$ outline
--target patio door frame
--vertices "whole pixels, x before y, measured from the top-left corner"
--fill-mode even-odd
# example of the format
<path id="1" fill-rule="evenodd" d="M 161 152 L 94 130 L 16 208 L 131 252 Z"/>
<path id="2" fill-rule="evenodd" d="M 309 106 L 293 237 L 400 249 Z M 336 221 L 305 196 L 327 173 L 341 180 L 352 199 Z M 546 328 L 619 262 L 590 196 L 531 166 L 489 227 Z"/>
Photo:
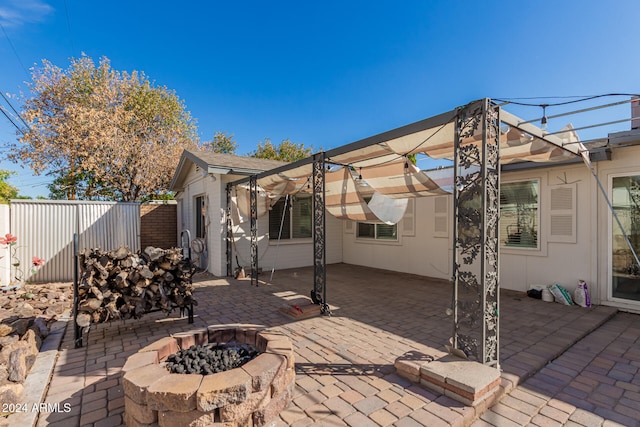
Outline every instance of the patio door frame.
<path id="1" fill-rule="evenodd" d="M 607 292 L 606 297 L 609 302 L 616 306 L 626 305 L 627 307 L 640 310 L 640 301 L 626 299 L 613 296 L 613 240 L 614 218 L 611 209 L 608 209 L 607 214 L 607 222 L 606 226 L 607 242 Z M 634 176 L 640 176 L 640 169 L 632 169 L 622 172 L 611 173 L 607 175 L 607 192 L 613 206 L 613 182 L 614 178 Z"/>

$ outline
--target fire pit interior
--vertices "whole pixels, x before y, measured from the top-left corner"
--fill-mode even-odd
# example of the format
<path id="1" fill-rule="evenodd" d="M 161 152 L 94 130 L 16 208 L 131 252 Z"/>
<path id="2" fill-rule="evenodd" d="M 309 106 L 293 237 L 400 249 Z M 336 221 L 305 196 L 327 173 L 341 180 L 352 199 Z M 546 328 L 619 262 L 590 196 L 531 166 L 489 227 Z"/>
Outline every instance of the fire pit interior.
<path id="1" fill-rule="evenodd" d="M 173 373 L 188 374 L 198 374 L 207 375 L 225 371 L 239 367 L 256 357 L 259 353 L 254 346 L 248 344 L 232 342 L 225 345 L 217 345 L 213 344 L 203 345 L 193 345 L 186 349 L 181 350 L 169 356 L 166 361 L 166 365 L 169 371 Z"/>
<path id="2" fill-rule="evenodd" d="M 178 334 L 158 340 L 129 357 L 124 367 L 125 421 L 128 426 L 144 426 L 156 423 L 161 426 L 203 426 L 215 423 L 231 427 L 252 425 L 261 426 L 275 418 L 291 401 L 295 379 L 293 350 L 289 339 L 281 334 L 264 331 L 254 325 L 215 325 L 207 328 Z"/>

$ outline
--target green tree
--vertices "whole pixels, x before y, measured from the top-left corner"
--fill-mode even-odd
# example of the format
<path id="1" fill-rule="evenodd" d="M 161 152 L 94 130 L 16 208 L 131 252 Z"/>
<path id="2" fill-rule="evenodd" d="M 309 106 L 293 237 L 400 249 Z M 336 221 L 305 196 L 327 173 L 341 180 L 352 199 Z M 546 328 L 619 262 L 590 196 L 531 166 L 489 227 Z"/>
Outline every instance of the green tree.
<path id="1" fill-rule="evenodd" d="M 11 199 L 15 199 L 18 195 L 19 189 L 5 181 L 16 173 L 12 171 L 0 169 L 0 202 L 6 202 Z"/>
<path id="2" fill-rule="evenodd" d="M 165 192 L 183 150 L 197 148 L 196 124 L 177 95 L 165 87 L 153 85 L 144 73 L 135 71 L 130 73 L 113 70 L 108 59 L 103 57 L 97 66 L 89 56 L 78 58 L 72 58 L 69 68 L 64 70 L 43 59 L 43 66 L 34 69 L 30 85 L 31 97 L 27 99 L 23 108 L 23 116 L 29 125 L 24 135 L 12 149 L 11 159 L 28 165 L 36 175 L 46 173 L 55 177 L 50 189 L 52 197 L 71 199 L 99 199 L 133 201 Z"/>
<path id="3" fill-rule="evenodd" d="M 233 137 L 235 136 L 232 134 L 228 135 L 224 132 L 216 131 L 213 140 L 204 143 L 201 148 L 206 151 L 210 151 L 218 153 L 231 154 L 236 154 L 237 148 L 237 144 Z"/>
<path id="4" fill-rule="evenodd" d="M 296 143 L 292 142 L 288 139 L 283 140 L 280 144 L 276 146 L 272 144 L 270 138 L 265 138 L 263 142 L 258 144 L 256 151 L 251 152 L 248 156 L 259 158 L 277 160 L 288 162 L 291 162 L 309 157 L 312 153 L 312 147 L 306 147 L 301 143 Z"/>

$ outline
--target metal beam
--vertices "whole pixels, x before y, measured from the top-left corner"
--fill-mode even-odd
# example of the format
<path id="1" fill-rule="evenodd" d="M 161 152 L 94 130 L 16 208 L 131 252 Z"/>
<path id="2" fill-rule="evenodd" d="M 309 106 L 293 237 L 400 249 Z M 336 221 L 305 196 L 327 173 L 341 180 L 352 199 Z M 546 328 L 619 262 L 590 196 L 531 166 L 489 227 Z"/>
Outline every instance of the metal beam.
<path id="1" fill-rule="evenodd" d="M 257 176 L 255 175 L 250 177 L 249 185 L 250 183 L 250 228 L 251 248 L 250 252 L 251 264 L 251 285 L 258 286 L 258 251 L 257 228 L 258 209 L 257 202 Z"/>
<path id="2" fill-rule="evenodd" d="M 498 311 L 499 301 L 498 228 L 499 206 L 499 161 L 500 109 L 486 99 L 460 109 L 456 122 L 454 149 L 454 228 L 453 279 L 454 347 L 464 353 L 469 358 L 488 365 L 498 366 L 499 354 Z M 477 133 L 480 128 L 482 132 L 482 144 L 464 143 L 465 139 Z"/>
<path id="3" fill-rule="evenodd" d="M 382 133 L 330 150 L 325 153 L 325 158 L 331 158 L 346 153 L 377 144 L 436 127 L 452 122 L 456 118 L 457 110 L 454 110 L 444 113 L 416 122 Z"/>
<path id="4" fill-rule="evenodd" d="M 255 175 L 258 179 L 264 177 L 288 171 L 289 170 L 312 163 L 313 161 L 313 156 L 293 162 L 267 171 L 264 171 Z M 250 181 L 251 177 L 247 177 L 235 181 L 230 184 L 235 185 L 233 186 L 240 185 L 246 183 Z"/>
<path id="5" fill-rule="evenodd" d="M 326 301 L 326 228 L 325 195 L 325 157 L 324 153 L 313 154 L 313 170 L 312 177 L 313 193 L 312 197 L 313 203 L 313 233 L 314 255 L 314 287 L 311 293 L 311 297 L 314 303 L 321 305 L 321 312 L 328 315 L 332 314 Z"/>
<path id="6" fill-rule="evenodd" d="M 257 174 L 257 177 L 260 178 L 284 172 L 313 162 L 316 155 L 323 154 L 325 159 L 333 157 L 355 150 L 363 148 L 380 143 L 446 124 L 454 120 L 456 116 L 457 110 L 444 113 L 388 131 L 341 146 L 323 153 L 318 153 L 304 159 L 273 169 Z M 239 185 L 249 181 L 249 177 L 232 182 L 233 185 Z"/>

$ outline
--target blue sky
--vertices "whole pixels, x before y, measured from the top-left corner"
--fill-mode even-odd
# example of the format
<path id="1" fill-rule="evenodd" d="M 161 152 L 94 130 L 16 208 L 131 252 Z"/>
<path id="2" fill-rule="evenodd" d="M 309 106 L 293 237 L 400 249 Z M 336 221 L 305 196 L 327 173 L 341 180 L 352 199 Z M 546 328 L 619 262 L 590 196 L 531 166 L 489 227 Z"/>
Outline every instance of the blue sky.
<path id="1" fill-rule="evenodd" d="M 446 111 L 475 99 L 565 96 L 640 92 L 637 19 L 640 15 L 640 2 L 635 0 L 597 1 L 368 1 L 280 2 L 162 1 L 0 0 L 0 90 L 13 96 L 16 108 L 27 94 L 28 69 L 46 59 L 65 69 L 69 59 L 85 53 L 97 60 L 106 55 L 117 70 L 143 70 L 155 83 L 175 90 L 198 123 L 200 140 L 210 140 L 216 130 L 234 134 L 242 155 L 254 149 L 266 136 L 276 143 L 285 138 L 326 150 Z M 1 148 L 2 168 L 21 172 L 10 181 L 28 196 L 47 195 L 48 177 L 34 177 L 26 170 L 3 159 L 7 149 Z M 15 129 L 0 115 L 0 148 L 15 139 Z M 540 117 L 540 108 L 506 108 L 525 118 Z M 550 122 L 550 130 L 562 128 L 567 121 Z M 629 129 L 629 124 L 620 124 L 617 130 Z"/>

